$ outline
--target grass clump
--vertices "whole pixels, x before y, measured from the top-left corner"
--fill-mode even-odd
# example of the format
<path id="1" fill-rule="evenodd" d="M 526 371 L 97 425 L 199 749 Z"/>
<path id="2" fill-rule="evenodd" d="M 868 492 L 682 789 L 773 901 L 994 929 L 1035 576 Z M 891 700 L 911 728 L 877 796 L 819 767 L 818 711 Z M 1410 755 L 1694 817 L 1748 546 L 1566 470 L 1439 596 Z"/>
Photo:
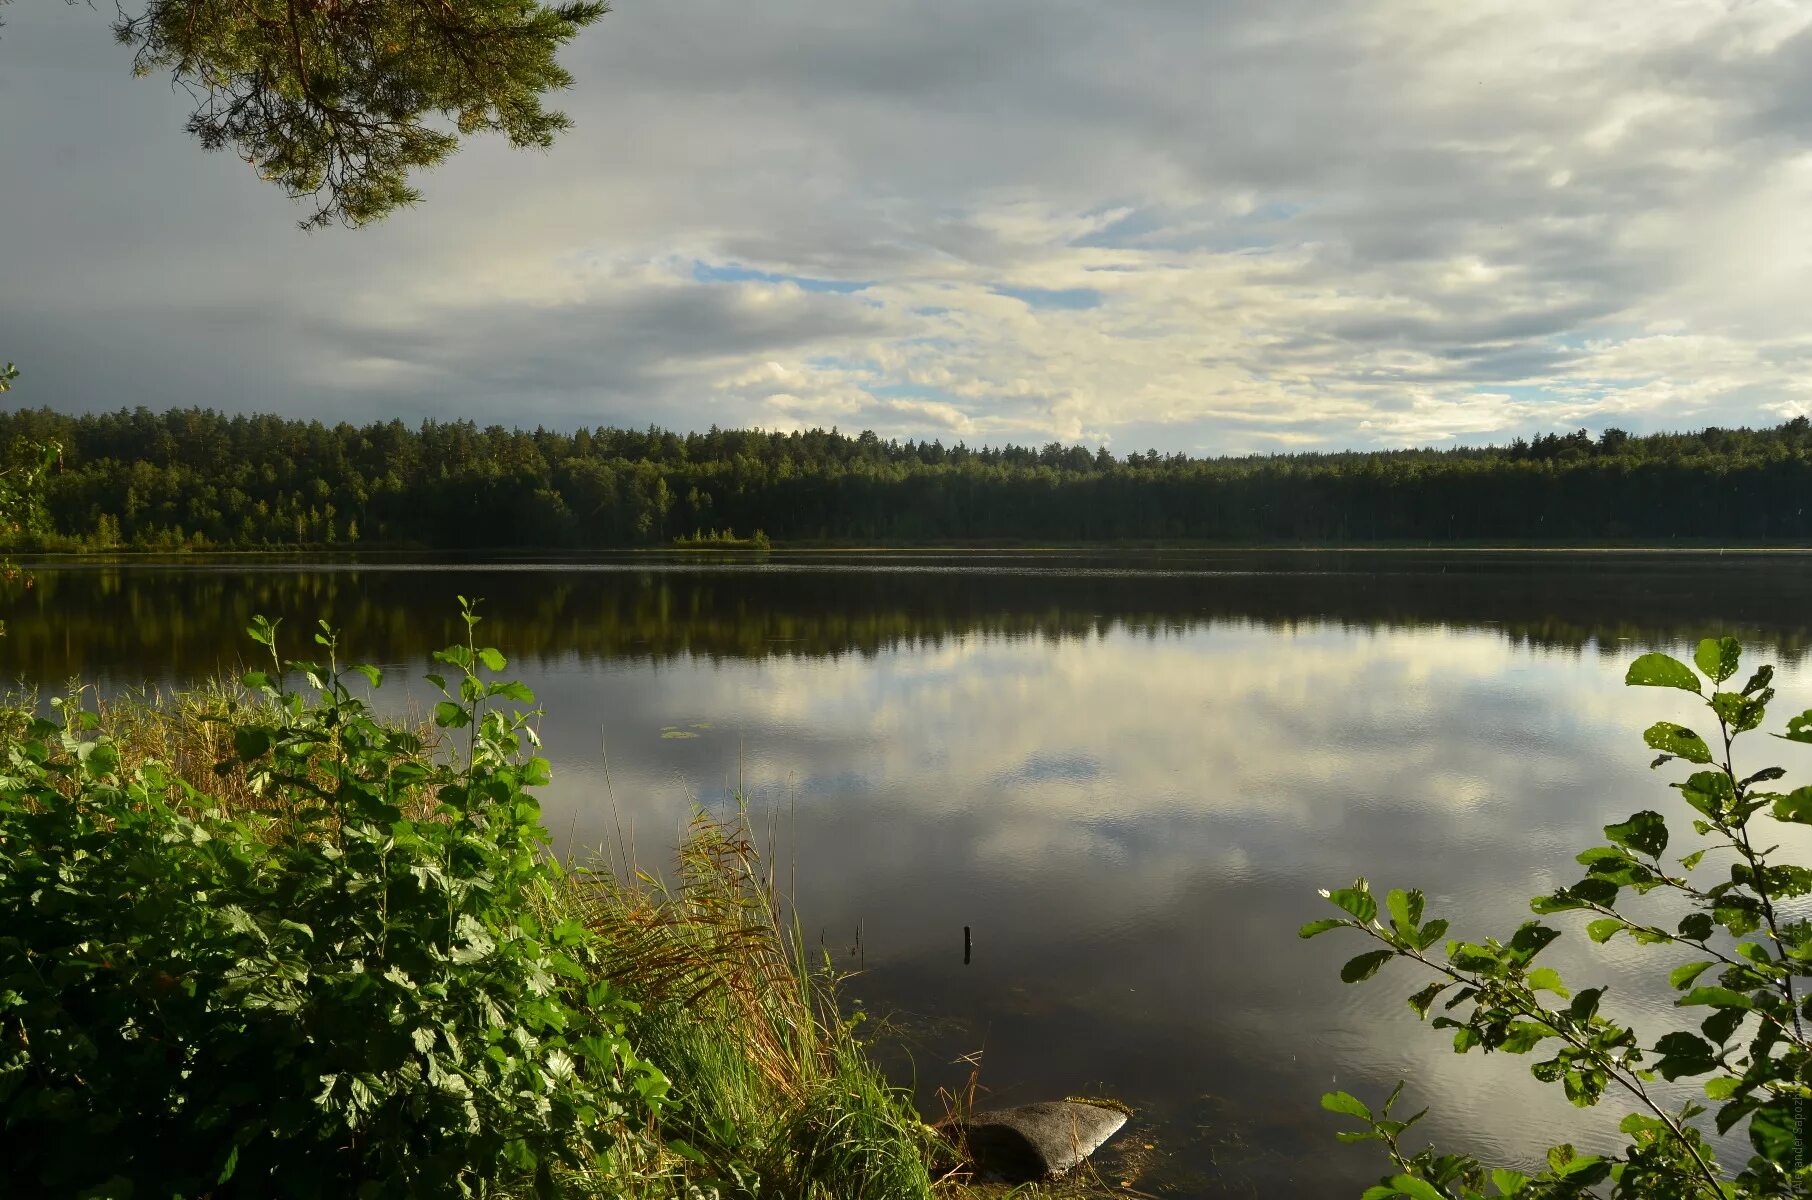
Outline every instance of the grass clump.
<path id="1" fill-rule="evenodd" d="M 836 1008 L 831 970 L 812 967 L 796 926 L 783 921 L 771 873 L 766 871 L 742 816 L 723 822 L 700 814 L 682 843 L 670 884 L 634 872 L 585 876 L 573 890 L 585 920 L 612 954 L 601 969 L 638 1006 L 626 1025 L 631 1041 L 666 1070 L 684 1101 L 661 1114 L 662 1134 L 714 1181 L 735 1193 L 858 1200 L 930 1195 L 936 1184 L 928 1165 L 938 1144 L 903 1094 L 886 1082 L 856 1037 L 857 1018 L 843 1018 Z"/>

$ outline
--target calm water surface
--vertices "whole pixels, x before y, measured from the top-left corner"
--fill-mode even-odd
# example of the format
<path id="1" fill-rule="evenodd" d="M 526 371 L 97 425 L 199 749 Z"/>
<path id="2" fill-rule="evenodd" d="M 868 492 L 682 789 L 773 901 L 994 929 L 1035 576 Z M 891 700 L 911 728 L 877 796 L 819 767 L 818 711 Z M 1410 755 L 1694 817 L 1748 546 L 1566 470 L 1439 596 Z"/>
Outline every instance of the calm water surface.
<path id="1" fill-rule="evenodd" d="M 1803 657 L 1812 635 L 1812 557 L 1799 555 L 1513 554 L 775 554 L 763 562 L 656 557 L 494 565 L 402 563 L 38 566 L 33 590 L 11 598 L 3 671 L 31 683 L 177 684 L 239 664 L 250 614 L 333 621 L 353 654 L 413 677 L 455 632 L 455 594 L 484 596 L 488 635 L 547 706 L 543 734 L 556 771 L 545 814 L 562 848 L 580 854 L 625 833 L 643 864 L 659 864 L 696 804 L 725 811 L 736 789 L 777 833 L 804 922 L 839 963 L 862 970 L 849 992 L 904 1032 L 889 1061 L 933 1113 L 937 1088 L 962 1085 L 977 1051 L 987 1100 L 1009 1103 L 1081 1093 L 1122 1097 L 1139 1115 L 1101 1160 L 1105 1176 L 1163 1196 L 1356 1195 L 1383 1167 L 1365 1148 L 1337 1145 L 1316 1098 L 1335 1085 L 1374 1100 L 1402 1076 L 1435 1141 L 1514 1164 L 1563 1139 L 1589 1146 L 1613 1131 L 1621 1104 L 1582 1114 L 1528 1077 L 1526 1059 L 1457 1057 L 1401 1001 L 1420 981 L 1396 965 L 1362 988 L 1340 985 L 1336 972 L 1358 943 L 1294 938 L 1298 923 L 1325 914 L 1315 889 L 1366 874 L 1380 886 L 1419 885 L 1462 934 L 1509 933 L 1532 894 L 1575 879 L 1569 856 L 1637 807 L 1684 812 L 1648 767 L 1639 730 L 1686 711 L 1667 694 L 1622 688 L 1623 665 L 1638 652 L 1732 631 L 1780 665 L 1783 717 L 1812 703 Z M 1589 978 L 1613 983 L 1607 1004 L 1656 1033 L 1679 1024 L 1665 997 L 1642 987 L 1643 953 L 1619 938 Z M 1804 749 L 1774 742 L 1752 750 L 1805 770 Z M 1574 932 L 1549 952 L 1557 967 L 1583 961 Z M 963 963 L 962 927 L 974 928 L 974 961 Z"/>

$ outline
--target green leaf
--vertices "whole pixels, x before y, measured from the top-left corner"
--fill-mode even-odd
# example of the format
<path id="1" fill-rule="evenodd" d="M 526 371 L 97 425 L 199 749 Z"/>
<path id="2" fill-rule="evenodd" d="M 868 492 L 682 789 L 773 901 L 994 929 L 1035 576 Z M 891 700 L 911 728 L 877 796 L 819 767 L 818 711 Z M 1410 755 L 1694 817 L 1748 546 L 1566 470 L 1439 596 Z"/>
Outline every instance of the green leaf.
<path id="1" fill-rule="evenodd" d="M 1528 1052 L 1550 1036 L 1556 1036 L 1546 1025 L 1531 1021 L 1519 1021 L 1511 1023 L 1496 1047 L 1505 1053 L 1523 1054 Z"/>
<path id="2" fill-rule="evenodd" d="M 471 718 L 469 711 L 460 704 L 450 701 L 444 701 L 434 705 L 433 718 L 436 725 L 443 728 L 459 728 L 470 724 Z"/>
<path id="3" fill-rule="evenodd" d="M 1741 943 L 1735 948 L 1740 956 L 1760 966 L 1768 967 L 1774 965 L 1774 960 L 1766 948 L 1756 943 Z"/>
<path id="4" fill-rule="evenodd" d="M 1618 845 L 1657 858 L 1664 852 L 1668 843 L 1668 832 L 1662 815 L 1649 809 L 1630 816 L 1624 823 L 1604 826 L 1605 836 Z"/>
<path id="5" fill-rule="evenodd" d="M 84 776 L 92 780 L 98 780 L 112 773 L 119 764 L 119 753 L 116 747 L 109 742 L 89 743 L 80 753 Z"/>
<path id="6" fill-rule="evenodd" d="M 1517 963 L 1525 964 L 1530 961 L 1548 945 L 1560 936 L 1558 931 L 1534 921 L 1529 921 L 1518 927 L 1507 948 L 1506 958 Z"/>
<path id="7" fill-rule="evenodd" d="M 1593 942 L 1601 944 L 1607 942 L 1626 927 L 1625 922 L 1619 918 L 1611 917 L 1606 917 L 1591 921 L 1587 926 L 1588 935 Z"/>
<path id="8" fill-rule="evenodd" d="M 1419 1017 L 1425 1019 L 1428 1011 L 1434 1001 L 1452 983 L 1443 981 L 1438 981 L 1428 985 L 1407 999 L 1407 1003 Z"/>
<path id="9" fill-rule="evenodd" d="M 1787 726 L 1787 732 L 1781 736 L 1788 740 L 1812 744 L 1812 710 L 1808 710 L 1797 716 L 1790 719 Z"/>
<path id="10" fill-rule="evenodd" d="M 1677 990 L 1688 987 L 1707 969 L 1714 965 L 1711 961 L 1702 961 L 1684 964 L 1671 970 L 1669 978 L 1670 985 Z"/>
<path id="11" fill-rule="evenodd" d="M 1719 1110 L 1716 1120 L 1716 1128 L 1720 1134 L 1725 1134 L 1760 1105 L 1753 1097 L 1726 1104 Z"/>
<path id="12" fill-rule="evenodd" d="M 1681 793 L 1683 797 L 1694 809 L 1715 820 L 1722 819 L 1724 813 L 1735 800 L 1735 793 L 1729 777 L 1722 772 L 1714 771 L 1694 772 L 1685 782 L 1674 785 Z"/>
<path id="13" fill-rule="evenodd" d="M 1696 987 L 1686 995 L 1675 1002 L 1677 1006 L 1709 1005 L 1726 1009 L 1749 1010 L 1755 1007 L 1750 995 L 1720 986 Z"/>
<path id="14" fill-rule="evenodd" d="M 1791 1161 L 1799 1142 L 1792 1105 L 1786 1100 L 1777 1100 L 1759 1105 L 1750 1117 L 1749 1134 L 1751 1142 L 1757 1152 L 1764 1160 L 1783 1164 Z"/>
<path id="15" fill-rule="evenodd" d="M 1708 1098 L 1720 1102 L 1729 1100 L 1741 1087 L 1743 1082 L 1739 1077 L 1725 1076 L 1717 1076 L 1704 1082 L 1703 1089 Z"/>
<path id="16" fill-rule="evenodd" d="M 1419 926 L 1424 904 L 1424 894 L 1418 889 L 1408 891 L 1393 888 L 1387 895 L 1387 906 L 1397 933 L 1408 937 Z"/>
<path id="17" fill-rule="evenodd" d="M 1656 652 L 1643 655 L 1635 660 L 1628 668 L 1625 679 L 1626 685 L 1639 686 L 1662 686 L 1676 688 L 1700 694 L 1700 681 L 1690 668 L 1668 655 Z"/>
<path id="18" fill-rule="evenodd" d="M 1369 1122 L 1373 1119 L 1370 1109 L 1355 1097 L 1344 1091 L 1334 1091 L 1322 1095 L 1320 1103 L 1325 1110 L 1352 1116 Z"/>
<path id="19" fill-rule="evenodd" d="M 1791 823 L 1812 824 L 1812 785 L 1798 788 L 1775 801 L 1772 808 L 1772 814 L 1776 819 Z"/>
<path id="20" fill-rule="evenodd" d="M 1596 1105 L 1601 1097 L 1607 1078 L 1606 1073 L 1599 1069 L 1576 1069 L 1566 1071 L 1562 1077 L 1563 1089 L 1569 1102 L 1578 1107 L 1590 1107 Z M 1572 1175 L 1576 1170 L 1583 1171 L 1590 1167 L 1590 1162 L 1581 1167 L 1568 1169 L 1567 1175 Z"/>
<path id="21" fill-rule="evenodd" d="M 1715 639 L 1707 638 L 1699 642 L 1694 655 L 1694 660 L 1700 671 L 1717 683 L 1721 683 L 1736 673 L 1740 660 L 1741 644 L 1734 636 Z"/>
<path id="22" fill-rule="evenodd" d="M 507 662 L 505 656 L 496 649 L 491 647 L 484 647 L 477 650 L 477 657 L 483 667 L 493 672 L 499 672 L 505 669 Z"/>
<path id="23" fill-rule="evenodd" d="M 1575 1157 L 1571 1157 L 1559 1165 L 1554 1166 L 1550 1157 L 1550 1162 L 1556 1175 L 1562 1178 L 1569 1178 L 1579 1175 L 1602 1174 L 1603 1163 L 1599 1156 L 1591 1155 L 1583 1155 Z M 1571 1150 L 1570 1146 L 1566 1149 Z"/>
<path id="24" fill-rule="evenodd" d="M 1696 764 L 1709 764 L 1712 760 L 1709 747 L 1701 737 L 1691 730 L 1674 723 L 1662 721 L 1654 724 L 1645 731 L 1644 738 L 1648 746 Z"/>
<path id="25" fill-rule="evenodd" d="M 1352 927 L 1352 923 L 1348 920 L 1336 918 L 1327 918 L 1306 923 L 1298 930 L 1298 937 L 1305 939 L 1311 938 L 1331 929 L 1343 927 Z"/>
<path id="26" fill-rule="evenodd" d="M 273 741 L 270 729 L 254 726 L 241 726 L 234 730 L 234 741 L 235 751 L 241 762 L 249 762 L 260 758 L 270 750 Z"/>
<path id="27" fill-rule="evenodd" d="M 1548 967 L 1539 967 L 1528 973 L 1526 983 L 1532 990 L 1553 992 L 1565 999 L 1572 993 L 1563 985 L 1562 978 L 1555 969 Z"/>
<path id="28" fill-rule="evenodd" d="M 1501 1196 L 1513 1196 L 1520 1192 L 1530 1181 L 1530 1177 L 1520 1172 L 1505 1168 L 1497 1168 L 1490 1173 L 1492 1182 Z"/>
<path id="29" fill-rule="evenodd" d="M 1362 924 L 1369 924 L 1375 917 L 1378 909 L 1365 880 L 1359 879 L 1352 888 L 1337 889 L 1324 893 L 1331 902 L 1349 912 Z"/>
<path id="30" fill-rule="evenodd" d="M 1643 1133 L 1648 1133 L 1661 1136 L 1670 1132 L 1668 1124 L 1662 1120 L 1639 1113 L 1628 1113 L 1619 1123 L 1619 1131 L 1632 1135 Z"/>
<path id="31" fill-rule="evenodd" d="M 1398 1174 L 1390 1178 L 1389 1183 L 1402 1195 L 1410 1197 L 1414 1200 L 1451 1200 L 1446 1194 L 1425 1180 L 1405 1174 Z"/>
<path id="32" fill-rule="evenodd" d="M 1701 1029 L 1709 1039 L 1720 1045 L 1728 1042 L 1731 1036 L 1746 1021 L 1747 1011 L 1741 1008 L 1732 1007 L 1720 1009 L 1701 1023 Z"/>
<path id="33" fill-rule="evenodd" d="M 1655 1049 L 1663 1056 L 1655 1067 L 1667 1080 L 1672 1081 L 1684 1076 L 1702 1074 L 1716 1067 L 1716 1053 L 1713 1047 L 1703 1039 L 1693 1034 L 1684 1032 L 1672 1032 L 1658 1040 Z"/>
<path id="34" fill-rule="evenodd" d="M 1773 697 L 1771 691 L 1755 698 L 1746 697 L 1737 693 L 1717 692 L 1709 699 L 1712 709 L 1726 725 L 1732 734 L 1746 732 L 1757 727 L 1765 715 L 1767 701 Z"/>
<path id="35" fill-rule="evenodd" d="M 1568 1007 L 1569 1016 L 1582 1024 L 1589 1023 L 1597 1011 L 1604 989 L 1600 988 L 1584 989 L 1575 995 Z"/>
<path id="36" fill-rule="evenodd" d="M 1379 950 L 1354 957 L 1343 966 L 1340 975 L 1343 982 L 1354 983 L 1368 979 L 1375 975 L 1382 965 L 1395 956 L 1392 950 Z"/>

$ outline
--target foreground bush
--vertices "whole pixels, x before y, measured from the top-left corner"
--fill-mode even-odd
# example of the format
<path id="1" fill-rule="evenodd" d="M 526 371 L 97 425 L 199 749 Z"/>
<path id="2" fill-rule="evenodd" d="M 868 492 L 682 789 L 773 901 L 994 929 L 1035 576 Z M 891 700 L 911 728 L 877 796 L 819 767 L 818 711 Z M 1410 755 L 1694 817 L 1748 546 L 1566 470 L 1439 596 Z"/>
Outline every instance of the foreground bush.
<path id="1" fill-rule="evenodd" d="M 1580 1154 L 1569 1144 L 1549 1150 L 1546 1167 L 1533 1175 L 1505 1168 L 1489 1171 L 1472 1156 L 1404 1151 L 1399 1140 L 1422 1114 L 1403 1119 L 1391 1115 L 1402 1085 L 1376 1111 L 1344 1091 L 1323 1096 L 1324 1106 L 1364 1124 L 1341 1139 L 1381 1141 L 1394 1168 L 1365 1199 L 1464 1200 L 1491 1195 L 1534 1197 L 1608 1195 L 1649 1199 L 1788 1197 L 1812 1194 L 1806 1119 L 1812 1112 L 1812 1053 L 1803 1024 L 1812 1017 L 1812 927 L 1798 902 L 1812 892 L 1812 869 L 1779 860 L 1767 818 L 1784 826 L 1812 824 L 1812 787 L 1764 791 L 1786 775 L 1779 766 L 1739 772 L 1732 755 L 1738 737 L 1760 727 L 1773 694 L 1773 667 L 1763 666 L 1738 690 L 1719 690 L 1738 673 L 1740 645 L 1725 637 L 1701 642 L 1693 659 L 1712 689 L 1690 667 L 1664 654 L 1645 654 L 1628 669 L 1627 684 L 1678 689 L 1698 696 L 1717 732 L 1712 740 L 1674 722 L 1658 721 L 1644 735 L 1657 767 L 1677 761 L 1699 768 L 1674 786 L 1696 815 L 1691 825 L 1703 843 L 1682 858 L 1665 859 L 1671 835 L 1663 814 L 1645 810 L 1603 829 L 1609 843 L 1580 853 L 1584 879 L 1530 903 L 1537 915 L 1576 911 L 1592 915 L 1585 932 L 1597 944 L 1627 933 L 1636 943 L 1673 951 L 1663 966 L 1683 1014 L 1706 1013 L 1696 1032 L 1681 1028 L 1646 1038 L 1600 1009 L 1604 987 L 1574 988 L 1536 959 L 1561 933 L 1537 921 L 1524 922 L 1508 940 L 1445 940 L 1447 920 L 1425 918 L 1422 892 L 1391 890 L 1383 913 L 1366 880 L 1325 894 L 1345 915 L 1304 925 L 1305 939 L 1338 927 L 1359 930 L 1381 945 L 1345 963 L 1342 980 L 1362 982 L 1394 958 L 1410 959 L 1436 976 L 1408 1001 L 1424 1020 L 1438 999 L 1455 1016 L 1437 1016 L 1433 1025 L 1454 1030 L 1454 1050 L 1545 1055 L 1530 1068 L 1539 1080 L 1560 1085 L 1573 1105 L 1595 1106 L 1608 1090 L 1636 1106 L 1620 1124 L 1628 1143 L 1615 1153 Z M 1744 1130 L 1753 1153 L 1735 1173 L 1724 1171 L 1697 1119 L 1710 1115 L 1718 1135 Z M 1618 909 L 1619 902 L 1657 892 L 1688 914 L 1677 920 Z M 1701 1078 L 1705 1103 L 1670 1104 L 1656 1082 Z M 1812 710 L 1788 721 L 1784 739 L 1812 744 Z"/>
<path id="2" fill-rule="evenodd" d="M 642 1122 L 659 1112 L 668 1084 L 617 1032 L 632 1006 L 578 962 L 590 935 L 580 922 L 537 920 L 558 881 L 530 789 L 548 776 L 520 705 L 534 699 L 521 685 L 487 680 L 505 661 L 470 638 L 437 656 L 448 668 L 434 720 L 459 742 L 454 762 L 430 759 L 417 736 L 377 720 L 345 681 L 382 682 L 371 667 L 340 668 L 330 633 L 316 636 L 324 662 L 281 662 L 269 623 L 251 631 L 270 650 L 274 669 L 245 678 L 255 704 L 230 722 L 235 756 L 222 770 L 261 800 L 260 811 L 227 810 L 155 759 L 128 766 L 93 714 L 63 703 L 57 720 L 16 713 L 0 779 L 0 1127 L 6 1183 L 20 1194 L 55 1196 L 388 1196 L 485 1194 L 500 1179 L 548 1191 L 560 1167 L 593 1167 L 626 1115 Z"/>

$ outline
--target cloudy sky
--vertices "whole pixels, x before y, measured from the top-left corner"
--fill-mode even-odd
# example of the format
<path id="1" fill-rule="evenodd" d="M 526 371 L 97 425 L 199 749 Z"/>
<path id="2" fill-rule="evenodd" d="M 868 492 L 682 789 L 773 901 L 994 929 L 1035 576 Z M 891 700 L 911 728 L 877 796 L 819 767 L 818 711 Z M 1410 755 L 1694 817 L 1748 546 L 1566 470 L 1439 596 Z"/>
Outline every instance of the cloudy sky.
<path id="1" fill-rule="evenodd" d="M 1074 440 L 1198 453 L 1488 441 L 1550 429 L 1768 423 L 1812 409 L 1812 4 L 1793 0 L 812 0 L 626 0 L 566 50 L 574 128 L 545 155 L 479 141 L 421 180 L 426 203 L 370 230 L 298 232 L 299 210 L 229 154 L 205 155 L 182 132 L 188 98 L 159 79 L 133 80 L 101 8 L 31 0 L 9 5 L 0 45 L 0 351 L 26 373 L 10 400 L 75 409 L 192 404 L 348 419 L 463 415 L 500 423 L 821 426 L 976 442 Z"/>

